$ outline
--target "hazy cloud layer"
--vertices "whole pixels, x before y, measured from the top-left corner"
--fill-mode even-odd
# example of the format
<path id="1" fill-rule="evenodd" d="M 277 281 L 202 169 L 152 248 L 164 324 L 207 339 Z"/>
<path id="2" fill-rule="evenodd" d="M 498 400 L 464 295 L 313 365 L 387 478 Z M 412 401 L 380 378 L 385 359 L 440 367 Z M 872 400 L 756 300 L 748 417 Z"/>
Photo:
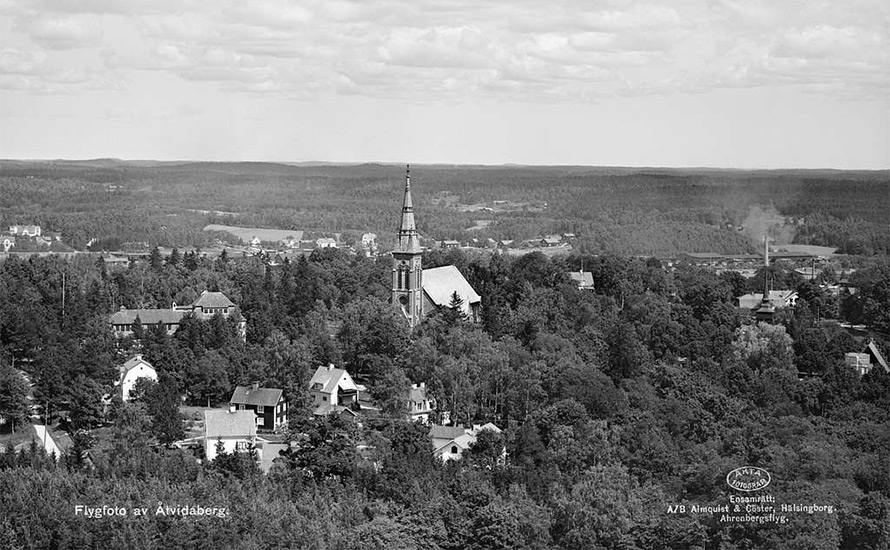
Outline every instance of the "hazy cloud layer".
<path id="1" fill-rule="evenodd" d="M 618 95 L 648 95 L 730 88 L 785 86 L 833 96 L 880 98 L 887 96 L 890 65 L 887 3 L 882 0 L 817 1 L 811 0 L 716 0 L 679 2 L 663 5 L 618 0 L 597 2 L 569 0 L 533 1 L 444 2 L 387 0 L 377 2 L 325 1 L 157 0 L 149 3 L 126 0 L 0 0 L 3 36 L 0 40 L 0 87 L 45 93 L 124 88 L 138 71 L 163 72 L 191 82 L 213 83 L 226 91 L 305 98 L 332 93 L 426 101 L 457 100 L 476 97 L 530 101 L 590 101 Z"/>

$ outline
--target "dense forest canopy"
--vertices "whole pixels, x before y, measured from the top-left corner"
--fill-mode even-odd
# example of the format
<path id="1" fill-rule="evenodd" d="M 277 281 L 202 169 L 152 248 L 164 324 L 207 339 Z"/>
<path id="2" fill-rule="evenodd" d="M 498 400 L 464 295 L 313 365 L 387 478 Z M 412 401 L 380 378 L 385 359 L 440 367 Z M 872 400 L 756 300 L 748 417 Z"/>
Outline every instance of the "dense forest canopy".
<path id="1" fill-rule="evenodd" d="M 58 464 L 35 447 L 0 453 L 0 528 L 15 547 L 117 545 L 135 548 L 268 547 L 449 548 L 887 548 L 890 515 L 890 375 L 877 367 L 861 378 L 843 364 L 843 353 L 863 347 L 835 323 L 824 323 L 813 306 L 833 299 L 788 271 L 774 274 L 798 285 L 802 299 L 774 325 L 751 322 L 733 306 L 738 281 L 687 265 L 671 270 L 658 260 L 615 256 L 468 256 L 459 250 L 427 252 L 423 265 L 457 264 L 483 298 L 484 324 L 476 327 L 448 308 L 427 319 L 413 333 L 388 302 L 389 262 L 328 248 L 273 269 L 258 258 L 207 258 L 188 252 L 111 270 L 100 259 L 10 258 L 0 264 L 0 389 L 4 414 L 23 424 L 27 413 L 14 367 L 30 374 L 42 416 L 71 432 L 75 445 Z M 178 395 L 197 405 L 225 403 L 235 385 L 253 382 L 284 389 L 292 412 L 285 436 L 296 443 L 265 476 L 248 454 L 222 455 L 204 464 L 167 445 L 183 436 Z M 730 470 L 747 465 L 765 468 L 773 477 L 770 493 L 780 501 L 833 506 L 834 513 L 787 513 L 785 524 L 726 524 L 715 514 L 669 513 L 670 509 L 725 505 L 731 493 L 724 480 Z M 105 319 L 118 305 L 186 303 L 205 289 L 224 291 L 248 321 L 247 342 L 238 338 L 233 324 L 218 316 L 207 322 L 187 317 L 172 337 L 160 326 L 138 326 L 135 339 L 115 340 Z M 497 423 L 504 433 L 479 438 L 462 460 L 443 464 L 432 456 L 426 427 L 404 421 L 402 396 L 410 383 L 425 382 L 443 410 L 463 424 Z M 314 418 L 308 412 L 308 380 L 316 366 L 340 364 L 369 386 L 384 413 L 357 425 L 337 417 Z M 887 258 L 868 260 L 857 273 L 858 294 L 844 297 L 843 308 L 876 327 L 886 327 L 890 300 Z M 116 403 L 104 414 L 98 403 L 112 389 L 117 365 L 137 347 L 159 371 L 158 383 L 139 386 L 135 403 Z M 74 513 L 76 506 L 150 507 L 149 516 L 87 519 Z M 226 508 L 225 517 L 184 518 L 155 513 L 158 505 Z M 594 279 L 596 291 L 579 291 L 566 274 L 583 263 Z"/>
<path id="2" fill-rule="evenodd" d="M 586 548 L 605 549 L 714 548 L 887 549 L 890 542 L 890 375 L 878 365 L 862 377 L 845 364 L 845 353 L 862 351 L 869 341 L 890 358 L 890 196 L 885 172 L 676 170 L 612 168 L 412 166 L 419 229 L 428 238 L 529 238 L 552 232 L 575 232 L 579 238 L 571 255 L 500 254 L 434 249 L 424 252 L 423 266 L 456 265 L 482 298 L 482 324 L 474 325 L 460 315 L 459 301 L 434 313 L 412 331 L 390 302 L 391 260 L 328 247 L 274 266 L 267 257 L 173 251 L 118 267 L 94 255 L 13 255 L 0 259 L 0 410 L 5 432 L 27 430 L 31 414 L 71 436 L 72 448 L 55 458 L 33 444 L 0 446 L 0 531 L 9 547 L 244 548 Z M 326 232 L 376 232 L 385 253 L 395 233 L 404 180 L 400 165 L 296 166 L 266 163 L 166 163 L 102 161 L 32 163 L 0 160 L 0 223 L 39 224 L 79 250 L 96 238 L 100 249 L 135 242 L 175 248 L 207 247 L 232 236 L 202 231 L 208 223 Z M 171 444 L 186 437 L 185 407 L 225 406 L 235 386 L 255 382 L 284 390 L 290 417 L 282 436 L 290 445 L 267 474 L 258 470 L 254 449 L 202 461 Z M 758 270 L 751 279 L 663 259 L 684 251 L 753 252 L 754 230 L 782 218 L 784 239 L 831 246 L 856 255 L 841 262 L 857 268 L 839 294 L 819 283 L 836 283 L 841 274 L 828 269 L 811 282 L 781 262 Z M 405 396 L 412 383 L 423 383 L 451 420 L 467 425 L 494 423 L 502 432 L 483 432 L 460 460 L 443 463 L 432 454 L 427 426 L 405 421 Z M 107 317 L 122 306 L 150 308 L 192 303 L 204 290 L 224 292 L 247 321 L 246 341 L 239 337 L 235 322 L 218 315 L 205 321 L 186 314 L 172 336 L 162 325 L 134 323 L 132 337 L 115 338 Z M 357 422 L 311 415 L 309 381 L 316 368 L 332 363 L 347 370 L 368 389 L 382 411 Z M 817 512 L 781 512 L 782 521 L 729 523 L 713 512 L 738 494 L 727 485 L 727 473 L 749 465 L 772 475 L 768 492 L 777 502 L 826 507 Z M 763 288 L 765 280 L 798 293 L 797 307 L 778 311 L 773 323 L 759 323 L 737 307 L 737 296 Z M 111 399 L 120 364 L 137 351 L 158 370 L 158 381 L 137 383 L 132 402 Z M 580 290 L 567 273 L 582 269 L 593 277 L 593 290 Z M 129 513 L 87 518 L 81 511 L 107 506 Z M 194 518 L 178 514 L 181 507 L 216 510 Z M 843 329 L 839 321 L 865 326 L 867 334 Z M 468 232 L 482 216 L 496 223 Z M 470 212 L 470 205 L 492 207 L 492 212 Z"/>
<path id="3" fill-rule="evenodd" d="M 798 243 L 838 247 L 855 254 L 886 254 L 890 235 L 890 175 L 882 171 L 779 170 L 771 171 L 691 170 L 569 167 L 462 167 L 433 165 L 414 167 L 415 201 L 420 232 L 429 239 L 526 239 L 550 233 L 572 232 L 580 235 L 579 246 L 584 252 L 671 256 L 681 252 L 743 253 L 753 251 L 751 236 L 738 231 L 754 207 L 799 219 L 791 236 Z M 80 250 L 93 238 L 107 239 L 107 247 L 134 241 L 169 247 L 207 247 L 226 236 L 201 231 L 208 223 L 328 232 L 375 232 L 388 247 L 398 222 L 396 208 L 403 184 L 403 167 L 380 164 L 299 166 L 268 163 L 144 163 L 107 160 L 75 162 L 46 162 L 0 161 L 0 220 L 4 224 L 35 223 L 64 234 L 67 242 Z M 492 205 L 495 200 L 513 205 L 495 212 L 475 212 L 459 206 Z M 495 219 L 487 228 L 471 231 L 476 219 Z M 456 205 L 439 200 L 445 195 L 458 198 Z"/>

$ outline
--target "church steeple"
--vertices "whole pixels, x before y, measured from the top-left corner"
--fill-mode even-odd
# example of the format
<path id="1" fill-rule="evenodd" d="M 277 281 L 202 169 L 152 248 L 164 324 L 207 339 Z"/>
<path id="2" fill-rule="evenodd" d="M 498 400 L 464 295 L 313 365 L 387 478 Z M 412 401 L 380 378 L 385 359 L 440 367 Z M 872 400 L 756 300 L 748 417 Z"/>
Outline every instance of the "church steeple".
<path id="1" fill-rule="evenodd" d="M 391 297 L 391 302 L 406 318 L 412 328 L 418 324 L 423 316 L 421 250 L 419 239 L 415 223 L 413 204 L 410 185 L 410 166 L 406 166 L 405 187 L 400 225 L 398 235 L 398 247 L 392 252 L 393 259 Z"/>
<path id="2" fill-rule="evenodd" d="M 399 252 L 420 252 L 420 247 L 414 217 L 414 212 L 410 184 L 410 165 L 406 165 L 405 188 L 400 228 L 399 231 Z"/>

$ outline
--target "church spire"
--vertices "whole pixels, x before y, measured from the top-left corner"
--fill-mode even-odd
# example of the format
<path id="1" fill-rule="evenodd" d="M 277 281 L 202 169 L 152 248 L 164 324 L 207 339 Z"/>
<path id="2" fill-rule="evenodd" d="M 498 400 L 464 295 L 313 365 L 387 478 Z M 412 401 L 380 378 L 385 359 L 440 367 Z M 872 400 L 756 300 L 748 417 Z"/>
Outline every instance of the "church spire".
<path id="1" fill-rule="evenodd" d="M 410 186 L 410 165 L 406 165 L 406 181 L 400 228 L 399 231 L 399 242 L 398 251 L 403 252 L 420 252 L 420 246 L 414 218 L 414 212 Z"/>

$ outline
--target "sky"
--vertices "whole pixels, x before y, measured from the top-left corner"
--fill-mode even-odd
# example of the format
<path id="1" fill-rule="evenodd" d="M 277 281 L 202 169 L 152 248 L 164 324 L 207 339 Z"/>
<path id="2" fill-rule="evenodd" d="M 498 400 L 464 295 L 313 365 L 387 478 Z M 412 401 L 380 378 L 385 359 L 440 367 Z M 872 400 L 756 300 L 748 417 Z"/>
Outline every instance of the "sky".
<path id="1" fill-rule="evenodd" d="M 890 169 L 890 3 L 882 0 L 685 0 L 658 3 L 629 0 L 77 0 L 0 0 L 0 159 L 105 158 L 178 160 L 390 162 L 476 164 L 551 164 L 685 167 Z"/>

